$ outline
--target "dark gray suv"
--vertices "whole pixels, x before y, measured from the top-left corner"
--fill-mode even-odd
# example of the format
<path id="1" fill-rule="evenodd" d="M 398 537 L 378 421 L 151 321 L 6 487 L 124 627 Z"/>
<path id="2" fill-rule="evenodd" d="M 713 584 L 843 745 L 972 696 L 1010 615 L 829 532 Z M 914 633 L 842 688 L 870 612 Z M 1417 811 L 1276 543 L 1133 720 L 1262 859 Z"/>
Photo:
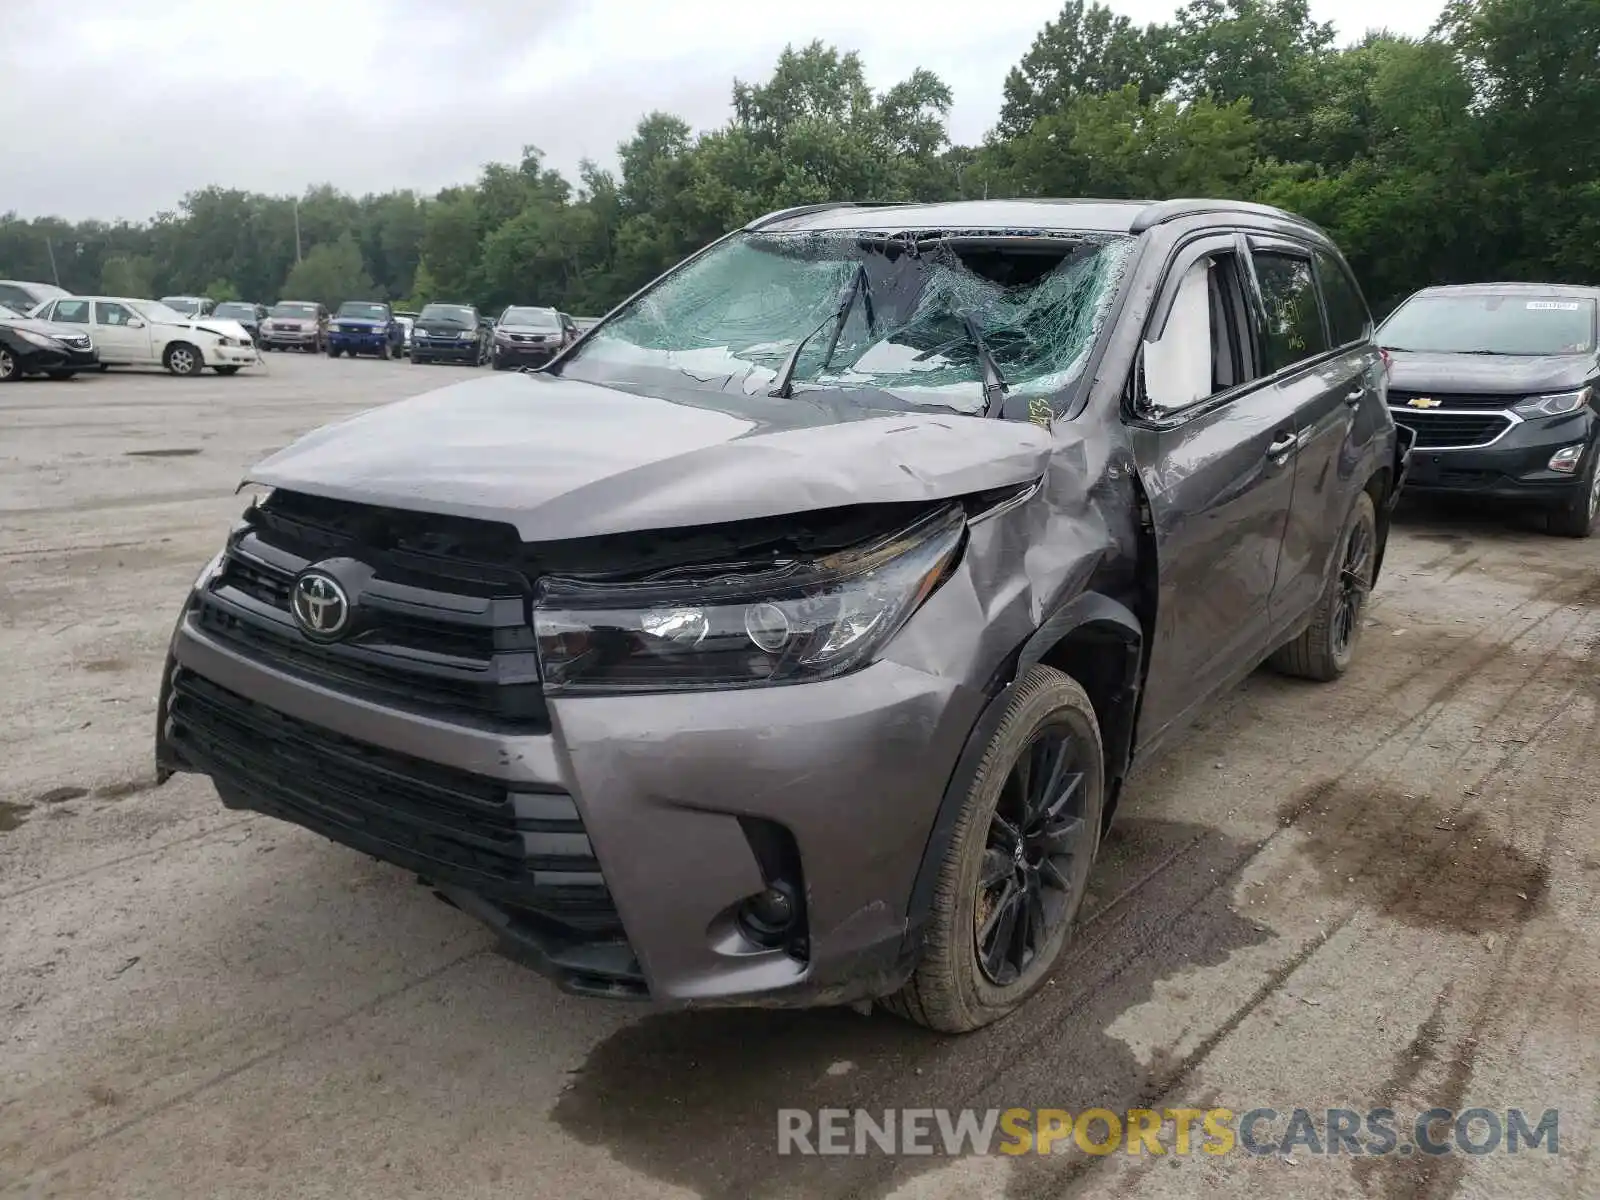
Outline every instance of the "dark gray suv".
<path id="1" fill-rule="evenodd" d="M 1274 209 L 1223 202 L 998 202 L 921 206 L 830 205 L 774 213 L 710 245 L 616 310 L 543 371 L 465 381 L 313 432 L 249 473 L 268 492 L 247 510 L 184 604 L 161 683 L 158 768 L 208 773 L 225 804 L 287 819 L 404 868 L 498 931 L 504 950 L 582 993 L 682 1004 L 817 1004 L 877 1000 L 938 1030 L 969 1031 L 1003 1016 L 1046 980 L 1069 938 L 1093 860 L 1129 769 L 1264 660 L 1309 679 L 1333 680 L 1351 663 L 1407 460 L 1362 296 L 1336 248 L 1315 227 Z"/>

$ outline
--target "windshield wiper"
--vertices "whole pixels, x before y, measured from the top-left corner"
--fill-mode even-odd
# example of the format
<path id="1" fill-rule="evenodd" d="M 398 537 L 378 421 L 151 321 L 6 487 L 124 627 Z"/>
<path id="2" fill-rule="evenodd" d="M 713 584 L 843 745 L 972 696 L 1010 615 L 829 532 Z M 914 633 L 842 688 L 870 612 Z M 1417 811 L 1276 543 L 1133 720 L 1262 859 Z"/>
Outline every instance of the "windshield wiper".
<path id="1" fill-rule="evenodd" d="M 981 323 L 969 312 L 962 314 L 961 320 L 968 337 L 976 352 L 981 375 L 984 403 L 983 416 L 998 415 L 1003 405 L 1003 399 L 1009 388 L 987 345 Z"/>
<path id="2" fill-rule="evenodd" d="M 837 307 L 827 318 L 798 342 L 784 363 L 774 387 L 768 394 L 775 398 L 792 398 L 794 377 L 801 353 L 810 340 L 832 323 L 833 333 L 819 369 L 825 369 L 837 345 L 850 313 L 858 297 L 865 296 L 869 333 L 875 333 L 875 321 L 865 263 L 860 263 L 849 284 L 842 290 Z"/>

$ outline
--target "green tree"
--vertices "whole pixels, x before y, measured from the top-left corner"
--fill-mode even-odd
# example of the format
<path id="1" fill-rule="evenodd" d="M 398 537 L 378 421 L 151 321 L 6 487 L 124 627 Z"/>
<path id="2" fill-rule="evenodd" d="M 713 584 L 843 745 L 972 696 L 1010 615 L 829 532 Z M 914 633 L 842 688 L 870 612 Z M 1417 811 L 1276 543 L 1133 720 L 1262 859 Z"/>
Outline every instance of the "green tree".
<path id="1" fill-rule="evenodd" d="M 137 298 L 148 298 L 154 295 L 153 280 L 155 263 L 147 256 L 118 254 L 106 259 L 103 265 L 99 287 L 104 294 Z"/>
<path id="2" fill-rule="evenodd" d="M 1056 19 L 1046 23 L 1019 64 L 1010 70 L 1004 84 L 1004 103 L 997 126 L 1003 136 L 1014 137 L 1025 133 L 1037 119 L 1058 112 L 1079 97 L 1118 91 L 1131 84 L 1138 85 L 1141 99 L 1154 99 L 1168 87 L 1165 58 L 1168 27 L 1151 25 L 1142 30 L 1101 3 L 1068 0 Z"/>
<path id="3" fill-rule="evenodd" d="M 297 264 L 291 269 L 282 286 L 281 293 L 284 298 L 322 302 L 332 308 L 346 300 L 372 299 L 376 297 L 375 288 L 363 265 L 359 249 L 353 237 L 346 233 L 333 242 L 316 246 Z"/>

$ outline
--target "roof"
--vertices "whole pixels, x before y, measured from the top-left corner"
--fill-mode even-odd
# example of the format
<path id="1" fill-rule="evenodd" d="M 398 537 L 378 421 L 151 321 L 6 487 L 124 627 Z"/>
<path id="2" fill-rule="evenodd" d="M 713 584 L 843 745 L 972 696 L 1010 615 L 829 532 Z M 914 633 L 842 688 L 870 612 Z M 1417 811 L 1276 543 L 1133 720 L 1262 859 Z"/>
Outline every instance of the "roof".
<path id="1" fill-rule="evenodd" d="M 1239 201 L 1210 199 L 1118 200 L 1086 198 L 1003 199 L 924 204 L 844 202 L 782 210 L 752 221 L 746 228 L 788 232 L 815 231 L 898 231 L 903 230 L 1093 232 L 1135 234 L 1168 221 L 1203 215 L 1249 215 L 1302 224 L 1310 224 L 1281 209 Z"/>

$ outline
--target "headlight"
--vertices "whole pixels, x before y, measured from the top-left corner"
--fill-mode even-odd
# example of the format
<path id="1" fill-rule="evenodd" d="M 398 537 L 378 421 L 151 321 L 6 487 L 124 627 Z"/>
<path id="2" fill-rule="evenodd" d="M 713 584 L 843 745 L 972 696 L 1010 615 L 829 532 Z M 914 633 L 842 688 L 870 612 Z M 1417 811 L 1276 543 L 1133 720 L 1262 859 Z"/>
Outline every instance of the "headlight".
<path id="1" fill-rule="evenodd" d="M 1592 394 L 1592 388 L 1587 387 L 1573 391 L 1543 395 L 1530 398 L 1513 406 L 1513 411 L 1523 416 L 1551 416 L 1569 414 L 1577 411 L 1588 403 Z"/>
<path id="2" fill-rule="evenodd" d="M 226 549 L 217 552 L 213 557 L 201 570 L 194 581 L 191 591 L 200 591 L 211 583 L 219 574 L 226 555 Z"/>
<path id="3" fill-rule="evenodd" d="M 542 585 L 533 616 L 546 692 L 554 693 L 688 690 L 802 683 L 841 675 L 865 665 L 945 577 L 961 545 L 965 522 L 961 508 L 951 506 L 892 536 L 855 549 L 771 570 L 691 582 L 612 584 L 548 578 Z"/>
<path id="4" fill-rule="evenodd" d="M 32 331 L 21 329 L 15 329 L 14 332 L 23 339 L 33 345 L 41 348 L 53 350 L 61 350 L 65 348 L 58 340 Z"/>

